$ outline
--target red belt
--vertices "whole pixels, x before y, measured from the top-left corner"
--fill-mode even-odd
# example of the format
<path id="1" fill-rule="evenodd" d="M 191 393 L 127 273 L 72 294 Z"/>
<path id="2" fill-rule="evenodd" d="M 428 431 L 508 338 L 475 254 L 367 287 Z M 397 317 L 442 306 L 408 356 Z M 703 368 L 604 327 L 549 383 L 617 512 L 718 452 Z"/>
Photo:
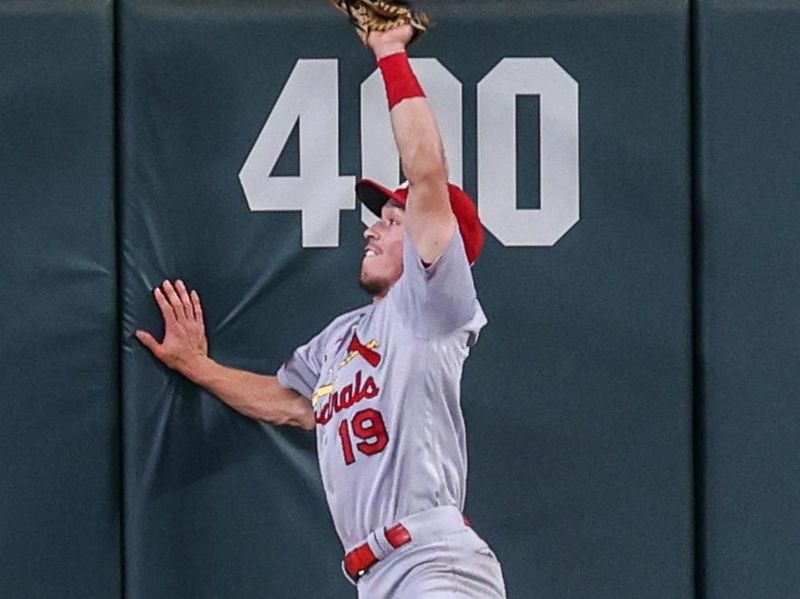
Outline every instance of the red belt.
<path id="1" fill-rule="evenodd" d="M 379 561 L 368 543 L 364 543 L 347 554 L 344 559 L 344 570 L 354 583 L 368 571 L 373 565 Z M 401 523 L 392 527 L 384 529 L 384 534 L 386 539 L 392 548 L 396 549 L 410 542 L 411 536 L 407 529 Z"/>
<path id="2" fill-rule="evenodd" d="M 350 551 L 344 558 L 343 563 L 345 573 L 350 579 L 355 584 L 371 567 L 375 565 L 379 560 L 367 542 Z M 400 522 L 392 527 L 384 529 L 384 536 L 394 550 L 412 541 L 410 533 Z M 467 526 L 471 527 L 471 522 L 464 515 L 464 521 Z"/>

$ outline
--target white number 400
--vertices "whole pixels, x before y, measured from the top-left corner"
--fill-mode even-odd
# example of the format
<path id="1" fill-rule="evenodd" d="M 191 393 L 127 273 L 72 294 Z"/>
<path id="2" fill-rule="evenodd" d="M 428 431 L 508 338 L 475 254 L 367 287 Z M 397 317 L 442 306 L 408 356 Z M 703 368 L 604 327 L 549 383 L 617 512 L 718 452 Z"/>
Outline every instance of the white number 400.
<path id="1" fill-rule="evenodd" d="M 552 246 L 579 220 L 579 135 L 577 82 L 551 58 L 504 58 L 477 86 L 478 208 L 484 224 L 505 246 Z M 339 211 L 355 209 L 354 176 L 342 176 L 339 170 L 338 63 L 336 59 L 299 59 L 296 64 L 238 176 L 252 211 L 301 211 L 303 247 L 335 247 L 339 245 Z M 398 154 L 394 142 L 380 74 L 377 70 L 361 85 L 361 141 L 362 175 L 394 188 L 399 182 Z M 436 114 L 448 155 L 451 181 L 461 185 L 463 172 L 462 84 L 436 59 L 413 59 L 413 65 Z M 538 96 L 540 109 L 539 136 L 540 191 L 539 208 L 517 208 L 517 145 L 516 100 L 523 95 Z M 296 124 L 299 124 L 299 176 L 271 175 Z M 374 217 L 362 207 L 362 221 L 370 225 Z"/>

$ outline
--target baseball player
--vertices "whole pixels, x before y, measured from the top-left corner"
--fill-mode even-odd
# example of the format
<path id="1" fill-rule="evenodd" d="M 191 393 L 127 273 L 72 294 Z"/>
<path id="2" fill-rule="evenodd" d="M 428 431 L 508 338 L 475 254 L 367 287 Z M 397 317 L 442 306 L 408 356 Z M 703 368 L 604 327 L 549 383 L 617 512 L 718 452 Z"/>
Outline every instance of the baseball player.
<path id="1" fill-rule="evenodd" d="M 477 300 L 470 268 L 481 252 L 484 234 L 473 202 L 460 188 L 450 184 L 443 145 L 432 110 L 409 64 L 406 47 L 416 32 L 408 25 L 365 36 L 384 77 L 394 133 L 408 187 L 393 191 L 365 179 L 356 184 L 357 197 L 381 219 L 368 229 L 359 282 L 374 300 L 368 305 L 339 316 L 286 361 L 273 377 L 223 367 L 209 357 L 200 298 L 181 281 L 166 281 L 153 292 L 166 324 L 162 343 L 145 331 L 136 331 L 137 338 L 159 359 L 245 415 L 266 422 L 316 430 L 319 462 L 329 508 L 344 550 L 343 570 L 363 598 L 500 598 L 506 595 L 500 565 L 487 544 L 473 531 L 463 513 L 467 471 L 465 429 L 460 404 L 460 381 L 463 364 L 486 319 Z"/>

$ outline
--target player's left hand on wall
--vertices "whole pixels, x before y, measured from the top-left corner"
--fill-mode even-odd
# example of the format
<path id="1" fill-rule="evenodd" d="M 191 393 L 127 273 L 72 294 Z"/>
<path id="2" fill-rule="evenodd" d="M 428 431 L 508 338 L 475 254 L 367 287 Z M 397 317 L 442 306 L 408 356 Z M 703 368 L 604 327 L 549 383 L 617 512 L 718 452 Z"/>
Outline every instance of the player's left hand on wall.
<path id="1" fill-rule="evenodd" d="M 165 333 L 163 340 L 159 343 L 150 332 L 139 330 L 135 332 L 137 339 L 168 367 L 184 374 L 192 369 L 196 362 L 206 359 L 208 355 L 208 343 L 204 324 L 202 307 L 199 295 L 195 290 L 189 290 L 181 279 L 174 283 L 166 279 L 160 287 L 154 289 L 154 297 L 164 319 Z"/>

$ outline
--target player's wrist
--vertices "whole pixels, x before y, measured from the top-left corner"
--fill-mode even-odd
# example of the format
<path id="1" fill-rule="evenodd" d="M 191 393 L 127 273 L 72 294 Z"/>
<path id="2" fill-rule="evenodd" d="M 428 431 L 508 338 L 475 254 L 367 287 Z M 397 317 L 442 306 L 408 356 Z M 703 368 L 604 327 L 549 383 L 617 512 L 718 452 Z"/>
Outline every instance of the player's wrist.
<path id="1" fill-rule="evenodd" d="M 411 66 L 407 53 L 403 50 L 386 55 L 377 62 L 383 77 L 388 102 L 390 110 L 405 99 L 424 97 L 426 96 Z"/>
<path id="2" fill-rule="evenodd" d="M 211 380 L 216 362 L 207 355 L 201 354 L 196 354 L 187 357 L 180 361 L 176 368 L 184 377 L 199 385 L 204 386 Z"/>
<path id="3" fill-rule="evenodd" d="M 406 45 L 403 43 L 395 41 L 387 41 L 385 42 L 377 42 L 371 45 L 376 61 L 380 62 L 383 59 L 394 54 L 406 53 Z"/>

